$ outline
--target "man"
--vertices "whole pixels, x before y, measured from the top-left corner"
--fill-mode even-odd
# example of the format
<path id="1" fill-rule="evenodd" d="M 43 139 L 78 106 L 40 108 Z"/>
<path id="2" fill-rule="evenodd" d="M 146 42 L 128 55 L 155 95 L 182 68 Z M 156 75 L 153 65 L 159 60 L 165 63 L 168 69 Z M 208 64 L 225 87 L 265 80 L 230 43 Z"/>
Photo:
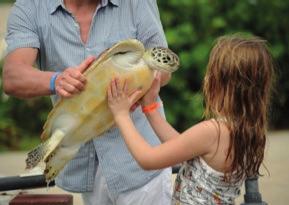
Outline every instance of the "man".
<path id="1" fill-rule="evenodd" d="M 8 45 L 3 74 L 3 85 L 5 93 L 22 98 L 51 95 L 53 104 L 58 97 L 68 98 L 82 91 L 85 87 L 86 80 L 83 73 L 95 59 L 95 57 L 118 41 L 134 37 L 144 43 L 145 47 L 167 46 L 159 17 L 156 0 L 40 0 L 18 0 L 12 10 L 8 22 L 8 29 L 6 39 Z M 65 168 L 56 180 L 57 185 L 69 191 L 82 193 L 85 204 L 117 205 L 160 204 L 170 204 L 171 190 L 171 169 L 152 171 L 145 171 L 140 168 L 129 153 L 117 128 L 113 128 L 101 136 L 83 145 L 78 154 Z M 144 134 L 148 142 L 153 145 L 159 144 L 158 140 L 142 112 L 138 107 L 132 114 L 135 123 L 140 132 Z M 162 85 L 166 84 L 170 78 L 170 74 L 162 74 Z M 39 69 L 32 67 L 36 62 Z"/>

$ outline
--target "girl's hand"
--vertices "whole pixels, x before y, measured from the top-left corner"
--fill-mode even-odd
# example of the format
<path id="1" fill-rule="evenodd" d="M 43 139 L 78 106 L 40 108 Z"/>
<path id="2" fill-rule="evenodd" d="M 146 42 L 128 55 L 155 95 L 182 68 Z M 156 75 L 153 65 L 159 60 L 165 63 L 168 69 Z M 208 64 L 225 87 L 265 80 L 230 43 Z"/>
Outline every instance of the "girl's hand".
<path id="1" fill-rule="evenodd" d="M 161 82 L 161 73 L 157 71 L 155 74 L 155 75 L 154 79 L 150 88 L 147 92 L 143 97 L 141 101 L 141 105 L 143 106 L 151 104 L 151 103 L 156 102 L 157 98 L 159 94 Z"/>
<path id="2" fill-rule="evenodd" d="M 134 91 L 131 95 L 128 94 L 127 85 L 127 81 L 125 80 L 124 84 L 121 88 L 120 82 L 118 78 L 114 78 L 111 82 L 107 92 L 108 98 L 108 104 L 111 111 L 115 119 L 119 116 L 128 115 L 131 107 L 136 100 L 137 97 L 141 91 L 139 90 Z"/>

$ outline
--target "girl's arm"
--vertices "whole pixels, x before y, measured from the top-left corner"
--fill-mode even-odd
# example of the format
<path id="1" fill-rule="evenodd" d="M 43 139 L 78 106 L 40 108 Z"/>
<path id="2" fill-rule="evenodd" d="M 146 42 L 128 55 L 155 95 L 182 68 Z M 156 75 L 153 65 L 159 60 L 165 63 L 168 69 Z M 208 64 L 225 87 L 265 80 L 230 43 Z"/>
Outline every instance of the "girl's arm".
<path id="1" fill-rule="evenodd" d="M 217 135 L 216 127 L 212 122 L 208 121 L 200 123 L 194 126 L 178 136 L 158 146 L 153 147 L 146 142 L 136 129 L 129 115 L 128 114 L 124 115 L 120 115 L 115 119 L 116 123 L 120 130 L 127 146 L 129 150 L 132 154 L 140 166 L 144 169 L 149 170 L 156 169 L 160 169 L 174 165 L 193 158 L 197 156 L 201 156 L 209 153 L 217 139 L 216 135 Z"/>
<path id="2" fill-rule="evenodd" d="M 153 129 L 161 141 L 161 142 L 165 142 L 173 137 L 177 137 L 180 133 L 173 128 L 157 110 L 156 109 L 145 113 L 147 118 L 149 121 Z M 149 90 L 142 99 L 141 102 L 142 106 L 146 106 L 151 104 L 157 101 L 157 98 L 159 94 L 161 83 L 161 76 L 160 72 L 156 72 L 158 73 L 155 73 L 155 77 Z"/>
<path id="3" fill-rule="evenodd" d="M 159 110 L 154 110 L 146 114 L 146 116 L 150 123 L 153 129 L 161 141 L 162 142 L 168 141 L 169 140 L 180 135 L 180 133 L 173 128 L 158 111 Z"/>
<path id="4" fill-rule="evenodd" d="M 123 90 L 121 89 L 117 80 L 114 80 L 108 90 L 108 100 L 109 106 L 114 116 L 115 121 L 120 130 L 129 150 L 142 168 L 147 170 L 154 169 L 159 169 L 171 166 L 192 158 L 196 156 L 204 155 L 210 152 L 217 139 L 216 125 L 211 121 L 205 121 L 194 126 L 178 136 L 158 146 L 153 147 L 146 142 L 136 129 L 129 115 L 129 109 L 138 93 L 137 92 L 128 97 L 126 93 L 126 83 Z"/>

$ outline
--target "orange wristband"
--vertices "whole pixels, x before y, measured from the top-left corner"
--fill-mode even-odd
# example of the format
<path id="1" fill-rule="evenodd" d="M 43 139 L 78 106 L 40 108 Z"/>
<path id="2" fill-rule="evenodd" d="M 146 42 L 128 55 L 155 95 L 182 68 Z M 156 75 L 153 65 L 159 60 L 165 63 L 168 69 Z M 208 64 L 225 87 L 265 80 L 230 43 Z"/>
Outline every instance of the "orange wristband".
<path id="1" fill-rule="evenodd" d="M 162 104 L 159 102 L 154 102 L 150 104 L 145 106 L 142 106 L 142 112 L 145 113 L 149 113 L 155 110 L 161 106 Z"/>

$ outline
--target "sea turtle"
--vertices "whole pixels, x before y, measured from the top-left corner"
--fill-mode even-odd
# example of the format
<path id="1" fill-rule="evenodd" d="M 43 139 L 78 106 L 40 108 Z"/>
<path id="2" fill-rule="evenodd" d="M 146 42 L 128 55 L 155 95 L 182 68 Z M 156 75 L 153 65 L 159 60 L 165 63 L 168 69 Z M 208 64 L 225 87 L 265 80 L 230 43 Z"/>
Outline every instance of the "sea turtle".
<path id="1" fill-rule="evenodd" d="M 78 95 L 65 99 L 60 99 L 49 114 L 41 135 L 41 139 L 45 141 L 33 150 L 29 152 L 26 161 L 26 168 L 33 168 L 41 161 L 45 162 L 45 167 L 44 174 L 47 181 L 54 179 L 61 170 L 76 154 L 82 144 L 103 133 L 113 126 L 114 122 L 112 114 L 108 108 L 106 92 L 111 79 L 118 75 L 122 84 L 125 78 L 128 82 L 128 90 L 131 91 L 141 87 L 142 91 L 139 98 L 148 90 L 152 82 L 154 70 L 173 72 L 179 67 L 179 60 L 177 55 L 167 48 L 153 48 L 146 50 L 140 41 L 133 39 L 127 39 L 116 44 L 106 51 L 86 70 L 84 74 L 87 79 L 86 89 Z"/>

